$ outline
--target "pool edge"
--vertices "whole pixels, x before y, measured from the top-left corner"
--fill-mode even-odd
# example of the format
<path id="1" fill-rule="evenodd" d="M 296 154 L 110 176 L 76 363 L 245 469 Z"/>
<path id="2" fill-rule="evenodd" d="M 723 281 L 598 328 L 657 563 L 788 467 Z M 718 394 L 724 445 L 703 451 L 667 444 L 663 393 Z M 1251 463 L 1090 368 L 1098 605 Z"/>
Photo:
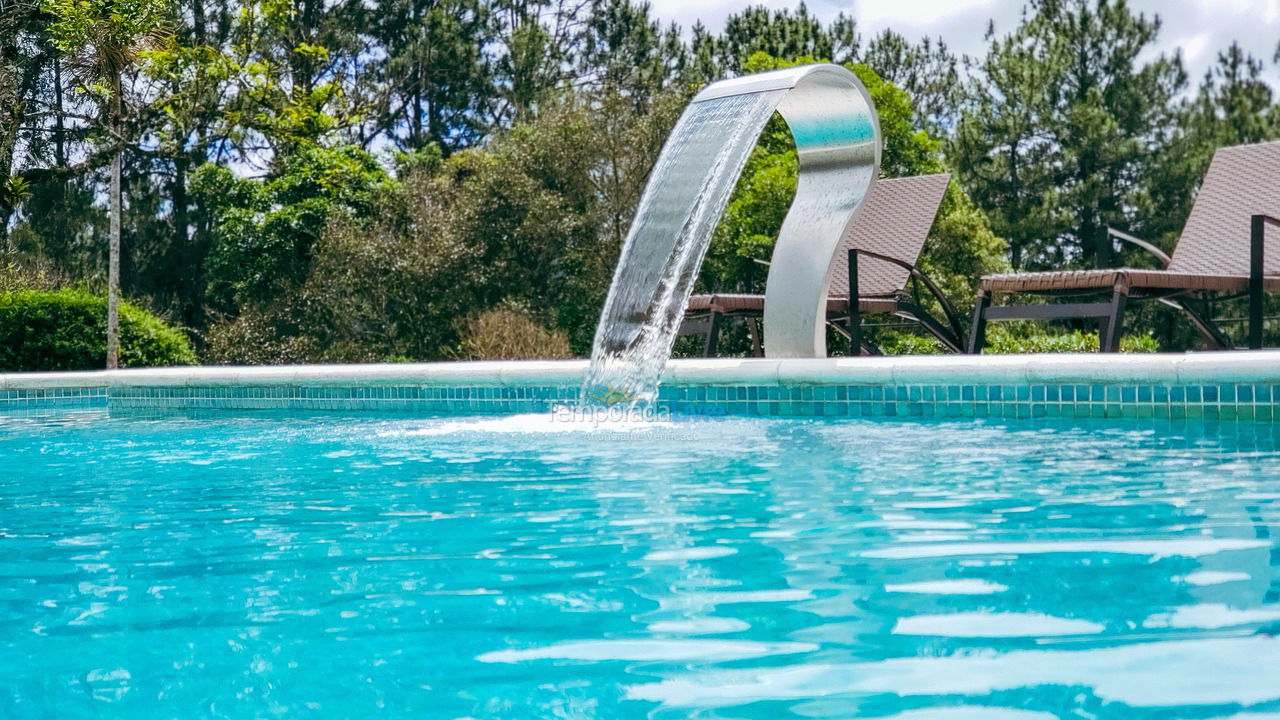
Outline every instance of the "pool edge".
<path id="1" fill-rule="evenodd" d="M 656 408 L 674 416 L 704 419 L 709 416 L 897 418 L 1109 418 L 1280 421 L 1280 351 L 1175 355 L 1069 355 L 836 358 L 817 360 L 723 359 L 675 360 L 668 363 Z M 178 410 L 384 412 L 455 415 L 542 412 L 577 403 L 586 361 L 499 362 L 263 367 L 191 367 L 85 372 L 0 375 L 0 410 L 100 407 L 122 412 Z"/>
<path id="2" fill-rule="evenodd" d="M 1133 355 L 1090 354 L 909 356 L 811 359 L 677 359 L 668 362 L 662 381 L 667 385 L 779 385 L 1058 384 L 1131 384 L 1280 383 L 1280 352 L 1268 351 Z M 0 374 L 0 390 L 74 389 L 140 387 L 232 387 L 369 385 L 474 386 L 493 387 L 578 386 L 589 364 L 586 360 L 555 361 L 497 361 L 351 365 L 240 366 L 205 366 L 70 372 L 15 373 Z"/>

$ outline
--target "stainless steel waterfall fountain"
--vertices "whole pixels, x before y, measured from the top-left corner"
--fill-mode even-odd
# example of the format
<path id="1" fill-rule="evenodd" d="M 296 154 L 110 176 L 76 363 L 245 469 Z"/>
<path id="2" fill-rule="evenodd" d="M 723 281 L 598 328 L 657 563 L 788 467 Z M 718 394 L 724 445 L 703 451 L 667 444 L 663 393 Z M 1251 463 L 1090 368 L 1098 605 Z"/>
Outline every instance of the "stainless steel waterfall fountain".
<path id="1" fill-rule="evenodd" d="M 714 83 L 698 94 L 677 123 L 654 167 L 622 251 L 597 332 L 585 391 L 622 387 L 642 401 L 656 393 L 658 376 L 669 354 L 711 236 L 759 133 L 775 110 L 785 119 L 795 139 L 800 165 L 798 189 L 777 239 L 767 280 L 764 322 L 764 350 L 768 357 L 825 357 L 825 312 L 830 267 L 840 239 L 878 174 L 881 144 L 878 119 L 868 92 L 854 74 L 837 65 L 819 63 Z"/>

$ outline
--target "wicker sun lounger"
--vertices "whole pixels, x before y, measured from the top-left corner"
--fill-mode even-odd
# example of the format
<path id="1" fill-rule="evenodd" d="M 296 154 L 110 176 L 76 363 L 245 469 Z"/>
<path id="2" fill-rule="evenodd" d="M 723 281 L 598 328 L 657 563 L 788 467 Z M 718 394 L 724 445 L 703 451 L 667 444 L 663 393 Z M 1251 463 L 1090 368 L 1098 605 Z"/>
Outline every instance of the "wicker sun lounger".
<path id="1" fill-rule="evenodd" d="M 827 310 L 827 321 L 866 352 L 877 352 L 861 339 L 860 315 L 885 312 L 916 321 L 953 351 L 963 352 L 963 329 L 953 308 L 936 286 L 915 267 L 950 180 L 948 173 L 923 176 L 879 180 L 875 183 L 843 239 L 833 267 Z M 764 295 L 748 294 L 703 294 L 690 297 L 681 335 L 705 334 L 705 355 L 715 354 L 722 317 L 746 317 L 755 355 L 761 352 L 755 321 L 763 315 Z M 947 318 L 942 322 L 923 308 L 908 291 L 908 283 L 913 277 L 938 300 Z M 859 299 L 850 314 L 850 296 Z M 851 274 L 857 278 L 852 287 L 849 281 Z"/>
<path id="2" fill-rule="evenodd" d="M 1204 303 L 1211 293 L 1226 293 L 1227 298 L 1245 296 L 1249 297 L 1249 348 L 1262 347 L 1264 293 L 1280 292 L 1280 201 L 1280 141 L 1260 144 L 1220 148 L 1215 154 L 1171 258 L 1147 242 L 1116 230 L 1108 230 L 1113 238 L 1139 246 L 1156 256 L 1165 267 L 1161 270 L 1127 268 L 1025 273 L 987 276 L 981 280 L 969 342 L 970 353 L 981 352 L 985 338 L 985 326 L 988 321 L 1100 318 L 1100 349 L 1111 353 L 1118 349 L 1127 301 L 1156 299 L 1183 310 L 1215 349 L 1229 349 L 1231 343 L 1209 316 Z M 1009 293 L 1038 294 L 1052 296 L 1103 296 L 1087 302 L 993 306 L 993 296 Z"/>

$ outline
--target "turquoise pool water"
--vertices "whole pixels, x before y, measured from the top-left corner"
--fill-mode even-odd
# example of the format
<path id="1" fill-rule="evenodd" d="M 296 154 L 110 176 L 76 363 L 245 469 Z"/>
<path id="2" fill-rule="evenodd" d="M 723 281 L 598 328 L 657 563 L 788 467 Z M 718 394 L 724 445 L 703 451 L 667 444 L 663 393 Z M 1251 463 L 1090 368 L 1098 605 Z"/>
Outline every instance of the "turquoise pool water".
<path id="1" fill-rule="evenodd" d="M 1275 720 L 1280 711 L 1280 430 L 1268 423 L 1190 425 L 1158 422 L 714 420 L 598 429 L 545 416 L 447 418 L 239 415 L 107 417 L 105 410 L 0 414 L 0 718 L 892 718 L 896 720 L 1044 720 L 1062 718 Z"/>

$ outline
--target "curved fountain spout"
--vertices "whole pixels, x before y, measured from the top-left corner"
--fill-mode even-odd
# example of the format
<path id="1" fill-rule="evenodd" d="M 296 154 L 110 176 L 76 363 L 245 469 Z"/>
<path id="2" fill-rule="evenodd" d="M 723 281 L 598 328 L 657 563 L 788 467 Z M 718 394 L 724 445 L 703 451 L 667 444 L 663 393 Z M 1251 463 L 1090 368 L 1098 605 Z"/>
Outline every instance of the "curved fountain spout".
<path id="1" fill-rule="evenodd" d="M 826 353 L 825 325 L 828 291 L 840 241 L 879 173 L 881 146 L 878 118 L 870 97 L 858 78 L 841 66 L 823 65 L 806 67 L 776 108 L 791 129 L 799 157 L 799 178 L 796 193 L 775 244 L 767 280 L 763 324 L 764 349 L 767 357 L 824 357 Z"/>
<path id="2" fill-rule="evenodd" d="M 795 139 L 801 169 L 797 191 L 776 243 L 766 289 L 764 328 L 765 354 L 771 357 L 824 357 L 826 301 L 833 257 L 844 232 L 879 172 L 880 132 L 874 104 L 856 75 L 837 65 L 819 63 L 713 83 L 694 98 L 671 133 L 651 173 L 623 248 L 597 332 L 584 397 L 625 387 L 627 394 L 643 401 L 656 395 L 657 379 L 670 353 L 713 231 L 761 131 L 775 109 L 785 119 Z"/>

